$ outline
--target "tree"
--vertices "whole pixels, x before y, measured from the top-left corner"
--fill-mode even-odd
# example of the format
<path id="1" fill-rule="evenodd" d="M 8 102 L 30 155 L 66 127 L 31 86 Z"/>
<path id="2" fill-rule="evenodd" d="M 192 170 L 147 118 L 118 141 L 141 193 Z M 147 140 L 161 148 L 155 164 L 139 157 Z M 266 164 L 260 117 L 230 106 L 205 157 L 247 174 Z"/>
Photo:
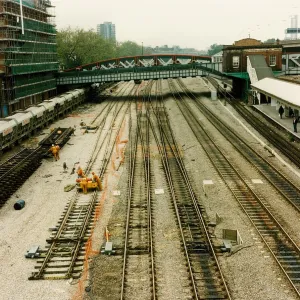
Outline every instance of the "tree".
<path id="1" fill-rule="evenodd" d="M 275 44 L 276 43 L 276 39 L 274 38 L 270 38 L 268 39 L 262 43 L 269 44 Z"/>
<path id="2" fill-rule="evenodd" d="M 57 33 L 57 46 L 58 58 L 60 65 L 61 69 L 66 69 L 98 61 L 115 57 L 116 53 L 116 48 L 114 42 L 104 39 L 96 33 L 91 30 L 87 31 L 80 29 L 72 29 L 69 27 L 64 29 Z"/>
<path id="3" fill-rule="evenodd" d="M 211 56 L 213 55 L 221 51 L 222 51 L 223 47 L 223 45 L 216 44 L 212 44 L 214 45 L 211 45 L 207 52 L 209 53 L 207 54 Z"/>
<path id="4" fill-rule="evenodd" d="M 132 56 L 137 56 L 142 55 L 143 51 L 144 50 L 142 45 L 138 45 L 137 43 L 131 41 L 127 41 L 119 44 L 116 51 L 117 57 Z"/>

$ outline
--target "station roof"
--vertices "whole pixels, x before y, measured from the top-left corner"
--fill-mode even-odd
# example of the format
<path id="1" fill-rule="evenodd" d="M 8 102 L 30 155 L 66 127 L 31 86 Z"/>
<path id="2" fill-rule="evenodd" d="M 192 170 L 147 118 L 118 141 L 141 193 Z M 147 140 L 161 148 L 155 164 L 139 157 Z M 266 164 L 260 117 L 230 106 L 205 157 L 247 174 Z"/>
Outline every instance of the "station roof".
<path id="1" fill-rule="evenodd" d="M 276 99 L 281 102 L 285 103 L 289 105 L 295 106 L 300 108 L 300 85 L 298 84 L 292 83 L 285 81 L 273 78 L 265 78 L 253 84 L 251 84 L 252 88 L 257 91 L 272 97 Z"/>
<path id="2" fill-rule="evenodd" d="M 273 71 L 272 70 L 267 64 L 264 55 L 250 55 L 248 56 L 252 67 L 255 68 L 256 73 L 258 80 L 260 80 L 267 77 L 274 77 Z"/>

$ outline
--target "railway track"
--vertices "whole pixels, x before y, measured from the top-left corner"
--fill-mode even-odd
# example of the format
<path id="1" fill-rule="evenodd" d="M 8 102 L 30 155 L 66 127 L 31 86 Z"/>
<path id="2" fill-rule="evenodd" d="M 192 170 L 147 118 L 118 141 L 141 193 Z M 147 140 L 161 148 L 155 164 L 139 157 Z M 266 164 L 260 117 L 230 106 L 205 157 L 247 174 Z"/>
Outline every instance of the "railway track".
<path id="1" fill-rule="evenodd" d="M 95 210 L 99 201 L 99 193 L 97 189 L 91 194 L 80 194 L 77 189 L 72 199 L 66 207 L 57 225 L 54 229 L 51 236 L 47 241 L 48 244 L 45 250 L 41 251 L 41 257 L 38 259 L 36 269 L 29 278 L 30 280 L 47 279 L 57 279 L 80 278 L 83 269 L 83 265 L 86 258 L 85 244 L 91 236 L 91 233 Z M 96 168 L 97 162 L 101 161 L 101 167 L 98 166 L 99 175 L 101 178 L 104 174 L 113 151 L 116 137 L 121 127 L 129 106 L 126 106 L 121 116 L 120 111 L 124 105 L 124 101 L 119 101 L 123 103 L 116 103 L 110 106 L 108 114 L 114 107 L 113 116 L 108 125 L 109 127 L 104 137 L 100 129 L 92 153 L 84 172 L 88 175 L 91 170 Z M 100 149 L 104 150 L 104 154 L 99 158 Z M 100 121 L 101 127 L 107 123 Z M 118 125 L 116 129 L 116 122 Z"/>
<path id="2" fill-rule="evenodd" d="M 162 103 L 155 107 L 155 118 L 158 125 L 158 134 L 155 133 L 154 124 L 151 120 L 151 125 L 155 138 L 156 142 L 159 147 L 165 174 L 168 184 L 178 225 L 180 232 L 183 250 L 189 275 L 190 285 L 186 292 L 185 298 L 202 299 L 231 299 L 212 244 L 203 210 L 197 199 L 182 159 L 182 155 L 178 147 L 170 126 L 167 114 Z"/>
<path id="3" fill-rule="evenodd" d="M 268 123 L 264 122 L 258 118 L 252 113 L 243 105 L 242 105 L 229 93 L 219 86 L 217 81 L 210 77 L 208 79 L 213 86 L 217 89 L 233 107 L 247 122 L 269 142 L 273 145 L 284 155 L 300 169 L 300 158 L 299 154 L 300 148 L 298 143 L 290 142 L 287 138 L 275 131 L 270 128 L 270 122 L 278 128 L 283 129 L 270 119 Z"/>
<path id="4" fill-rule="evenodd" d="M 141 299 L 155 299 L 154 273 L 152 268 L 153 262 L 151 239 L 152 234 L 150 225 L 151 207 L 151 202 L 149 198 L 150 184 L 148 157 L 148 146 L 146 140 L 147 125 L 143 128 L 143 124 L 141 113 L 137 113 L 137 126 L 135 131 L 129 137 L 130 144 L 129 157 L 129 180 L 127 202 L 128 203 L 124 250 L 122 278 L 121 295 L 120 299 L 132 299 L 138 297 Z M 132 132 L 132 126 L 130 126 L 130 132 Z"/>
<path id="5" fill-rule="evenodd" d="M 196 106 L 206 117 L 225 138 L 230 141 L 230 142 L 240 154 L 256 168 L 264 178 L 266 178 L 271 185 L 298 211 L 300 212 L 300 191 L 296 184 L 292 182 L 283 174 L 266 160 L 259 154 L 242 138 L 235 131 L 225 124 L 201 102 L 197 101 L 197 98 L 191 93 L 187 89 L 183 84 L 181 80 L 177 81 L 179 85 L 189 98 L 193 99 Z"/>
<path id="6" fill-rule="evenodd" d="M 125 239 L 121 294 L 121 299 L 156 299 L 162 291 L 157 282 L 156 248 L 152 222 L 152 216 L 153 212 L 151 196 L 151 164 L 149 146 L 150 132 L 152 132 L 154 140 L 160 150 L 163 166 L 173 202 L 173 206 L 178 224 L 183 245 L 182 249 L 182 258 L 188 266 L 188 276 L 183 281 L 187 281 L 185 290 L 180 292 L 181 299 L 231 299 L 219 266 L 206 227 L 206 222 L 202 216 L 203 211 L 196 198 L 178 150 L 174 148 L 175 143 L 164 108 L 160 105 L 151 109 L 152 104 L 145 102 L 143 107 L 138 105 L 136 130 L 130 129 L 129 173 L 128 194 L 127 199 L 128 203 Z M 160 128 L 156 134 L 156 126 Z M 152 84 L 147 88 L 151 89 Z"/>
<path id="7" fill-rule="evenodd" d="M 136 125 L 133 125 L 131 114 L 129 124 L 129 174 L 127 198 L 127 213 L 125 229 L 125 236 L 123 258 L 123 266 L 121 284 L 121 294 L 120 299 L 156 299 L 154 261 L 152 231 L 151 208 L 150 165 L 149 144 L 149 124 L 142 112 L 143 103 L 136 101 L 135 106 Z M 151 89 L 152 83 L 149 83 L 145 90 Z"/>
<path id="8" fill-rule="evenodd" d="M 194 114 L 191 108 L 182 98 L 175 88 L 174 84 L 170 83 L 171 90 L 173 90 L 175 98 L 181 101 L 176 101 L 185 118 L 195 135 L 201 145 L 214 166 L 254 226 L 267 247 L 271 253 L 298 296 L 300 296 L 300 250 L 296 244 L 276 219 L 265 204 L 265 199 L 254 190 L 249 180 L 243 175 L 241 171 L 234 167 L 226 157 L 226 156 L 209 135 Z M 178 84 L 183 88 L 182 84 Z M 209 115 L 204 114 L 209 118 Z"/>

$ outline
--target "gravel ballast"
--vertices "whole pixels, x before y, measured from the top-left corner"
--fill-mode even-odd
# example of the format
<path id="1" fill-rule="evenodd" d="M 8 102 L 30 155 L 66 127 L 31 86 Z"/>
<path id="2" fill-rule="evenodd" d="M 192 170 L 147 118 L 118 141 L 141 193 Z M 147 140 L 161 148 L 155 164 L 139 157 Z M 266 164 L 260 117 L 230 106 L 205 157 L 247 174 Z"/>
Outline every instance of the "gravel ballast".
<path id="1" fill-rule="evenodd" d="M 88 124 L 103 108 L 105 104 L 84 104 L 70 115 L 54 123 L 42 131 L 48 135 L 50 128 L 77 126 L 75 133 L 61 151 L 60 160 L 56 162 L 51 158 L 43 160 L 42 164 L 8 201 L 0 210 L 0 263 L 3 270 L 0 274 L 1 290 L 0 299 L 66 300 L 78 298 L 95 299 L 115 299 L 109 297 L 118 294 L 120 284 L 116 275 L 123 261 L 120 256 L 114 258 L 96 254 L 90 261 L 87 280 L 80 283 L 91 288 L 90 292 L 78 294 L 78 282 L 70 280 L 54 281 L 29 281 L 28 278 L 36 265 L 35 259 L 27 259 L 23 256 L 34 244 L 44 248 L 50 235 L 49 229 L 56 225 L 65 207 L 76 191 L 64 192 L 64 187 L 75 182 L 76 174 L 69 174 L 77 161 L 83 168 L 87 163 L 97 137 L 94 133 L 83 134 L 78 127 L 81 120 Z M 170 121 L 177 141 L 184 155 L 184 161 L 198 200 L 203 205 L 210 220 L 214 222 L 217 214 L 222 218 L 215 230 L 215 243 L 222 243 L 222 229 L 237 229 L 243 241 L 242 246 L 234 248 L 232 253 L 218 254 L 218 259 L 233 300 L 262 300 L 266 299 L 287 300 L 298 299 L 287 280 L 246 215 L 218 174 L 189 127 L 174 100 L 169 94 L 165 102 Z M 127 113 L 120 139 L 119 150 L 115 149 L 112 157 L 114 164 L 110 162 L 104 180 L 105 189 L 101 196 L 101 211 L 93 235 L 93 249 L 99 252 L 104 241 L 104 231 L 107 226 L 115 247 L 122 246 L 126 208 L 126 199 L 128 172 L 127 156 L 122 164 L 120 153 L 125 149 L 129 134 L 129 118 Z M 177 263 L 179 239 L 175 221 L 171 219 L 169 196 L 155 196 L 154 210 L 156 214 L 154 218 L 156 234 L 155 241 L 159 243 L 157 260 L 161 263 L 157 273 L 160 278 L 159 285 L 165 285 L 160 296 L 164 299 L 174 300 L 182 291 L 178 274 L 185 274 L 185 269 L 180 264 L 172 266 L 172 255 Z M 188 99 L 187 101 L 209 134 L 248 179 L 262 179 L 263 184 L 252 185 L 264 197 L 272 212 L 298 244 L 300 244 L 300 216 L 274 189 L 226 140 Z M 201 95 L 210 91 L 203 78 L 185 78 L 184 82 L 192 92 L 196 92 L 203 103 L 236 130 L 258 153 L 271 162 L 285 175 L 299 185 L 299 178 L 274 157 L 254 138 L 244 128 L 232 115 L 239 117 L 230 105 L 224 106 L 223 101 L 214 101 Z M 157 159 L 152 165 L 157 175 L 153 182 L 156 188 L 162 187 L 167 191 L 160 163 Z M 15 202 L 21 199 L 25 200 L 26 206 L 17 212 L 13 207 Z M 40 135 L 23 142 L 24 146 L 33 144 L 46 136 Z M 214 184 L 203 189 L 203 180 L 212 180 Z M 163 81 L 163 92 L 169 92 L 167 81 Z M 63 161 L 68 167 L 67 173 L 63 173 Z M 120 191 L 120 196 L 112 195 L 115 190 Z M 245 124 L 255 135 L 260 135 Z M 159 157 L 155 150 L 152 155 Z M 163 216 L 169 216 L 166 221 Z M 178 272 L 175 277 L 172 272 Z M 108 130 L 106 125 L 103 130 Z"/>

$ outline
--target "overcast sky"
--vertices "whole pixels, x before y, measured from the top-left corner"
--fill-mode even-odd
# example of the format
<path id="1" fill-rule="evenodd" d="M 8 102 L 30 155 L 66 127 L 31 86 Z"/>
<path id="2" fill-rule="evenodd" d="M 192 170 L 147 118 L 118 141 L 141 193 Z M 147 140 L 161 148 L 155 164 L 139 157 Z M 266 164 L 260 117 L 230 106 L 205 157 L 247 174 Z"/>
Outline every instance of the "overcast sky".
<path id="1" fill-rule="evenodd" d="M 300 27 L 300 0 L 292 0 L 279 1 L 273 0 L 253 0 L 249 1 L 241 0 L 153 0 L 149 1 L 139 0 L 52 0 L 52 4 L 55 5 L 56 22 L 58 30 L 69 26 L 96 30 L 96 25 L 106 21 L 114 23 L 116 27 L 116 37 L 119 42 L 129 40 L 145 46 L 159 46 L 163 45 L 195 48 L 199 50 L 206 49 L 214 43 L 228 45 L 238 40 L 249 36 L 263 41 L 269 38 L 276 38 L 283 39 L 285 35 L 284 30 L 291 25 L 291 19 L 292 15 L 298 15 L 298 27 Z"/>

